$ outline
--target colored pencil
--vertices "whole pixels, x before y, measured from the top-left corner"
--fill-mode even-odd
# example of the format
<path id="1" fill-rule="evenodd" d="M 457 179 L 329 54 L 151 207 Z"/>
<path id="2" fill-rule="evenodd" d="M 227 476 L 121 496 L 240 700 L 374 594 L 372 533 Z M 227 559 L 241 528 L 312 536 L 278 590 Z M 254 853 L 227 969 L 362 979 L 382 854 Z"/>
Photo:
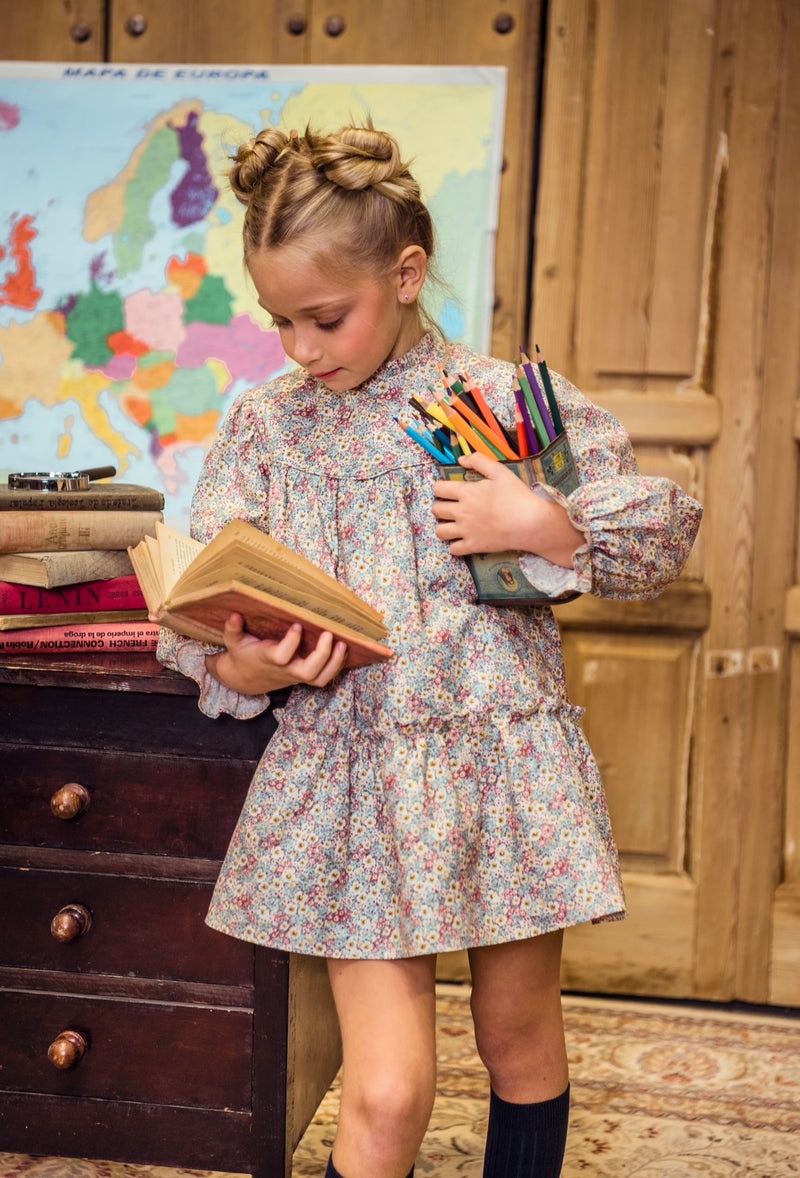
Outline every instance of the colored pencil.
<path id="1" fill-rule="evenodd" d="M 477 404 L 478 410 L 494 431 L 505 436 L 511 446 L 512 441 L 507 432 L 494 414 L 484 397 L 481 389 L 473 383 L 469 377 L 459 373 L 465 392 L 471 395 Z"/>
<path id="2" fill-rule="evenodd" d="M 561 418 L 556 398 L 554 392 L 548 368 L 540 350 L 537 344 L 535 348 L 537 360 L 537 364 L 542 377 L 543 384 L 552 416 L 557 435 L 563 434 L 564 430 L 563 422 Z"/>
<path id="3" fill-rule="evenodd" d="M 540 448 L 544 448 L 549 444 L 550 436 L 527 378 L 521 365 L 517 365 L 517 380 L 523 392 L 540 444 Z"/>
<path id="4" fill-rule="evenodd" d="M 440 462 L 444 462 L 447 464 L 452 464 L 456 461 L 455 456 L 448 450 L 446 453 L 438 448 L 429 438 L 413 428 L 407 423 L 395 417 L 394 419 L 403 431 L 414 441 Z"/>
<path id="5" fill-rule="evenodd" d="M 520 348 L 522 368 L 526 376 L 547 432 L 549 441 L 555 440 L 557 432 L 553 423 L 551 413 L 546 397 L 541 390 L 533 366 L 525 352 Z"/>
<path id="6" fill-rule="evenodd" d="M 511 448 L 499 426 L 495 423 L 496 429 L 491 427 L 481 416 L 472 411 L 461 396 L 451 398 L 450 403 L 493 447 L 500 450 L 502 456 L 513 461 L 519 457 Z"/>
<path id="7" fill-rule="evenodd" d="M 520 385 L 515 377 L 512 388 L 518 409 L 522 417 L 525 428 L 528 444 L 529 453 L 535 455 L 539 453 L 542 447 L 537 436 L 534 424 L 531 418 L 527 403 Z"/>
<path id="8" fill-rule="evenodd" d="M 451 430 L 451 424 L 441 405 L 440 400 L 441 394 L 431 388 L 430 390 L 436 399 L 427 405 L 426 409 L 429 414 L 433 418 L 447 429 Z"/>
<path id="9" fill-rule="evenodd" d="M 530 455 L 525 424 L 520 408 L 518 405 L 515 409 L 515 423 L 517 438 L 517 444 L 519 452 L 521 458 L 526 458 Z"/>
<path id="10" fill-rule="evenodd" d="M 442 405 L 450 420 L 452 426 L 460 436 L 466 439 L 473 448 L 491 458 L 503 459 L 503 453 L 482 434 L 471 426 L 457 410 L 443 401 Z"/>
<path id="11" fill-rule="evenodd" d="M 417 412 L 421 417 L 425 418 L 436 428 L 444 424 L 436 417 L 431 413 L 425 403 L 415 396 L 408 398 L 408 405 Z"/>

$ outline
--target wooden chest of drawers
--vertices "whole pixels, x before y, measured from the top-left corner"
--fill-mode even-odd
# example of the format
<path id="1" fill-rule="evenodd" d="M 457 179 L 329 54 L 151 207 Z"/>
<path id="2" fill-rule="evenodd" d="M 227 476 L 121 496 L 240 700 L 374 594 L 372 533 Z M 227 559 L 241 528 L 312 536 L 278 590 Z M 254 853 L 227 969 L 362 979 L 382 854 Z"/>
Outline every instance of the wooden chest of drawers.
<path id="1" fill-rule="evenodd" d="M 259 1178 L 289 1176 L 292 1152 L 340 1065 L 338 1030 L 324 962 L 248 945 L 210 930 L 203 922 L 213 884 L 255 765 L 275 726 L 273 713 L 245 722 L 226 717 L 211 721 L 198 711 L 195 686 L 145 656 L 5 657 L 0 666 L 0 756 L 3 762 L 0 830 L 0 1150 L 248 1172 Z"/>

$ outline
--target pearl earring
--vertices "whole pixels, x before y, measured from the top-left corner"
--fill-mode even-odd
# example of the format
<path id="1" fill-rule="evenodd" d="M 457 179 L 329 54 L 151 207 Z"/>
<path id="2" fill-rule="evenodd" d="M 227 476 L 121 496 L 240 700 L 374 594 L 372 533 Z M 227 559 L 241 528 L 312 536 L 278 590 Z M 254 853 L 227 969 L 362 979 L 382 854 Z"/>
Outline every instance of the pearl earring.
<path id="1" fill-rule="evenodd" d="M 409 295 L 407 294 L 403 295 L 404 301 L 408 302 L 409 300 Z"/>

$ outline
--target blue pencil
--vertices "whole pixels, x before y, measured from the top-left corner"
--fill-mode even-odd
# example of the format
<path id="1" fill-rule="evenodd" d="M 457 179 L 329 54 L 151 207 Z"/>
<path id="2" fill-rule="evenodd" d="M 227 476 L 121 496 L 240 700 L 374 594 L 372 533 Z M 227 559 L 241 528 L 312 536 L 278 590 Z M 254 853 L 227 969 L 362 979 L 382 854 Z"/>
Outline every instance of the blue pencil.
<path id="1" fill-rule="evenodd" d="M 427 437 L 395 417 L 394 419 L 403 431 L 441 463 L 443 461 L 448 464 L 455 464 L 456 458 L 454 454 L 447 448 L 443 446 L 441 450 Z"/>

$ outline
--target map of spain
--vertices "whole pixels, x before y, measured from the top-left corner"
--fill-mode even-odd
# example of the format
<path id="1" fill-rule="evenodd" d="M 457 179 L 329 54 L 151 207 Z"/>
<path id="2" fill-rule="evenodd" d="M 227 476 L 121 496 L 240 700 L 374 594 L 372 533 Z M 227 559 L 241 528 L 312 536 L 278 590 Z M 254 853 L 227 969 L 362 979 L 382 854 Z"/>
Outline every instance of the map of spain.
<path id="1" fill-rule="evenodd" d="M 360 109 L 395 133 L 407 154 L 423 159 L 429 142 L 432 168 L 423 184 L 438 226 L 450 224 L 454 246 L 446 277 L 461 299 L 445 298 L 437 313 L 450 334 L 485 348 L 488 321 L 486 272 L 490 262 L 496 200 L 502 79 L 467 69 L 444 81 L 421 70 L 407 80 L 384 69 L 381 82 L 354 68 L 338 81 L 317 81 L 311 71 L 232 69 L 223 81 L 202 77 L 211 70 L 170 67 L 149 71 L 164 76 L 145 85 L 137 67 L 27 67 L 32 75 L 8 62 L 0 73 L 0 159 L 4 175 L 13 177 L 0 196 L 0 470 L 71 469 L 113 463 L 120 477 L 163 489 L 168 521 L 185 528 L 191 492 L 203 457 L 232 396 L 245 387 L 263 383 L 288 365 L 279 338 L 257 305 L 241 261 L 241 210 L 224 182 L 229 156 L 235 145 L 269 123 L 337 127 Z M 432 110 L 447 123 L 450 148 L 443 156 Z"/>

